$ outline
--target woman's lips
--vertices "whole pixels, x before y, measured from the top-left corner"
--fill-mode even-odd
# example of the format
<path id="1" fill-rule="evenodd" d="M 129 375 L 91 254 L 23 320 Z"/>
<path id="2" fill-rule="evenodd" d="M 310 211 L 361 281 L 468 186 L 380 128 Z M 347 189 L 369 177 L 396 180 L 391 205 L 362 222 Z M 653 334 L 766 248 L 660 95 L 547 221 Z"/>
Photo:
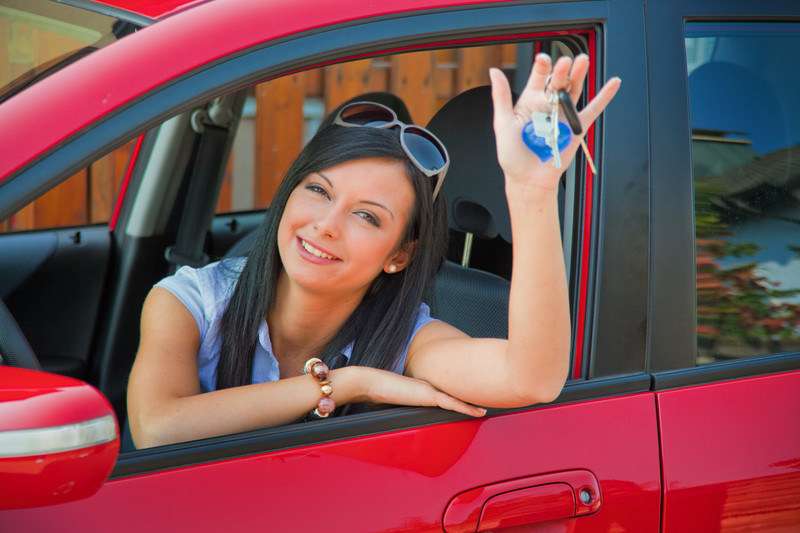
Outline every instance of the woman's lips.
<path id="1" fill-rule="evenodd" d="M 313 263 L 322 265 L 335 263 L 341 261 L 341 260 L 325 250 L 304 239 L 297 237 L 296 242 L 299 253 L 303 258 Z M 326 255 L 334 257 L 333 259 L 316 255 L 309 251 L 303 246 L 303 242 Z"/>

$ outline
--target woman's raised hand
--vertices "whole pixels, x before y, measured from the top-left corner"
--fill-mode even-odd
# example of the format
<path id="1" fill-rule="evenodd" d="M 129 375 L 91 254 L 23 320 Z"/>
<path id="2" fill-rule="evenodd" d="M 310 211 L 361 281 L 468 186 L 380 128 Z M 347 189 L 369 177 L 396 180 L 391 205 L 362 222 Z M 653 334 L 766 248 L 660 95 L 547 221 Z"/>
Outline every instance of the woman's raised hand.
<path id="1" fill-rule="evenodd" d="M 496 137 L 498 159 L 506 177 L 507 184 L 520 185 L 526 188 L 530 186 L 547 190 L 555 190 L 561 175 L 573 159 L 580 144 L 580 136 L 573 135 L 570 143 L 561 153 L 562 165 L 560 169 L 553 165 L 552 159 L 542 162 L 522 141 L 522 131 L 534 111 L 548 112 L 550 108 L 545 91 L 548 76 L 550 76 L 549 89 L 555 91 L 567 88 L 573 102 L 578 102 L 589 66 L 589 57 L 583 53 L 574 59 L 562 56 L 553 67 L 547 54 L 537 54 L 528 82 L 517 102 L 513 103 L 509 84 L 504 74 L 498 69 L 490 69 L 494 115 L 494 129 Z M 621 84 L 620 78 L 611 78 L 579 114 L 584 134 L 613 98 Z"/>
<path id="2" fill-rule="evenodd" d="M 454 411 L 471 416 L 478 417 L 485 415 L 486 410 L 464 402 L 437 389 L 426 381 L 401 375 L 394 372 L 367 367 L 352 367 L 357 368 L 364 373 L 359 377 L 364 380 L 364 396 L 356 400 L 382 404 L 387 404 L 413 406 L 431 406 Z"/>

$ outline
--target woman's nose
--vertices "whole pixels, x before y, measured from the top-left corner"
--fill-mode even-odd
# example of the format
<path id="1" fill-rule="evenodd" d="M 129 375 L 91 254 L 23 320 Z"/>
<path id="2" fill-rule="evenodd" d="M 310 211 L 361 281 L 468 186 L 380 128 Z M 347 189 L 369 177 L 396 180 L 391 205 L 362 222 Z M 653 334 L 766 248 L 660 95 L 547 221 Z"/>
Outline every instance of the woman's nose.
<path id="1" fill-rule="evenodd" d="M 340 215 L 334 207 L 321 213 L 316 219 L 313 225 L 315 230 L 322 236 L 332 239 L 338 238 L 340 231 Z"/>

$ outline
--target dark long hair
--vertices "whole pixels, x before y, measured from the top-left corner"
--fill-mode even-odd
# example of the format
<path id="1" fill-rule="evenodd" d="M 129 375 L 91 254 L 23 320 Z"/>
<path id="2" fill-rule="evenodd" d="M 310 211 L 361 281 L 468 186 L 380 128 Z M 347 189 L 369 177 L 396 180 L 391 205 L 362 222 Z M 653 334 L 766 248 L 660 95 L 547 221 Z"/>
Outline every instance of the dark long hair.
<path id="1" fill-rule="evenodd" d="M 434 204 L 431 199 L 435 179 L 426 177 L 408 159 L 402 149 L 397 129 L 386 130 L 366 127 L 342 127 L 333 125 L 321 128 L 292 164 L 278 189 L 245 263 L 220 323 L 221 351 L 217 372 L 217 389 L 250 384 L 259 328 L 275 298 L 277 282 L 282 266 L 277 247 L 278 227 L 290 194 L 309 173 L 322 170 L 347 161 L 372 157 L 402 161 L 415 192 L 415 204 L 403 237 L 403 244 L 416 241 L 413 257 L 406 268 L 395 274 L 380 273 L 358 306 L 319 356 L 332 368 L 342 365 L 341 350 L 353 341 L 354 345 L 348 364 L 390 369 L 394 366 L 410 336 L 420 304 L 427 293 L 446 252 L 447 228 L 446 203 L 440 194 Z"/>

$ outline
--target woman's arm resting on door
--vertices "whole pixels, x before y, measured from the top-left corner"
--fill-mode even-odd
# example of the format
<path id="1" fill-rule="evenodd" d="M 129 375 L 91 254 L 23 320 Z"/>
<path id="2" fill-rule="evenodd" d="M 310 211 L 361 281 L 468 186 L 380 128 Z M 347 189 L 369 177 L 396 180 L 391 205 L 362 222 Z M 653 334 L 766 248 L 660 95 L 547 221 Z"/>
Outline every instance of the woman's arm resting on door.
<path id="1" fill-rule="evenodd" d="M 529 121 L 533 111 L 548 108 L 544 88 L 549 75 L 552 89 L 568 88 L 573 102 L 578 102 L 588 68 L 588 56 L 580 55 L 574 60 L 563 57 L 552 67 L 548 56 L 540 54 L 536 58 L 530 79 L 517 102 L 513 105 L 509 84 L 502 72 L 492 68 L 491 75 L 498 160 L 503 170 L 512 229 L 513 253 L 512 276 L 509 305 L 509 339 L 471 339 L 454 327 L 441 323 L 430 323 L 420 330 L 412 341 L 406 365 L 406 374 L 429 382 L 437 388 L 462 400 L 484 406 L 511 407 L 553 401 L 559 394 L 569 374 L 570 320 L 567 284 L 558 216 L 557 190 L 562 171 L 573 160 L 581 139 L 576 135 L 561 153 L 562 169 L 555 168 L 551 161 L 543 162 L 526 147 L 521 138 L 523 126 Z M 584 134 L 612 99 L 621 84 L 619 78 L 612 78 L 579 114 Z"/>

